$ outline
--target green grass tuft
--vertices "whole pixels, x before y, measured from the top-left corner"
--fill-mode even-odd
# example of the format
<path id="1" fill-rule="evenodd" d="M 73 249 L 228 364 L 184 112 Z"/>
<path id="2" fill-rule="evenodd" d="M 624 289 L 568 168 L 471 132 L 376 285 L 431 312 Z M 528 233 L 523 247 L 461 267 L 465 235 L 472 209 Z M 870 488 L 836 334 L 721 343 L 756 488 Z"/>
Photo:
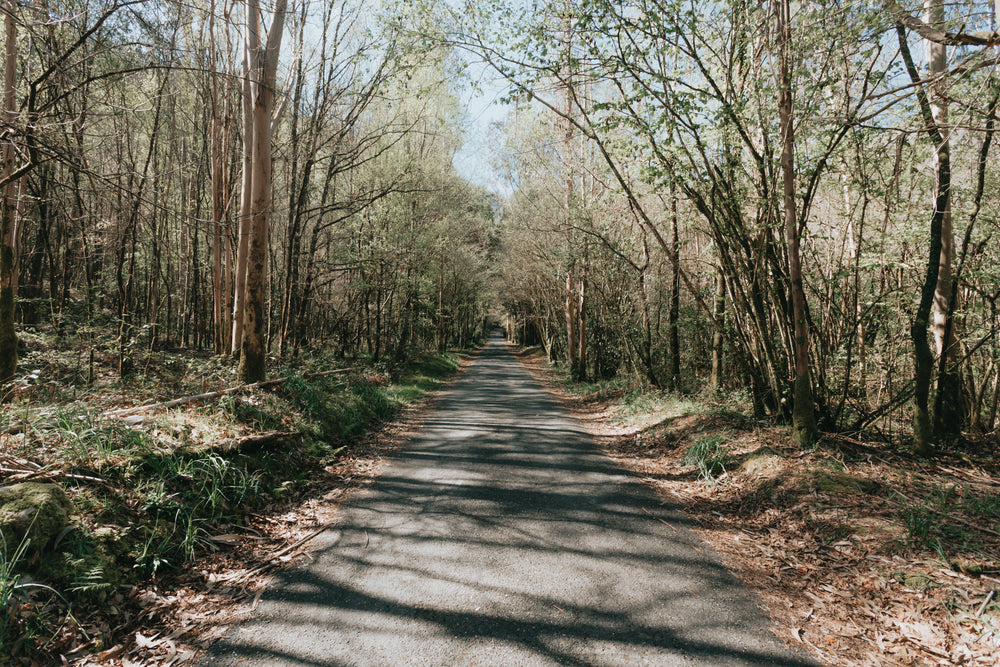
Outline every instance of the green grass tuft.
<path id="1" fill-rule="evenodd" d="M 729 434 L 724 433 L 702 438 L 689 447 L 681 461 L 686 465 L 692 465 L 697 467 L 702 478 L 712 481 L 725 472 L 725 463 L 727 459 L 727 451 L 723 445 L 731 438 Z"/>

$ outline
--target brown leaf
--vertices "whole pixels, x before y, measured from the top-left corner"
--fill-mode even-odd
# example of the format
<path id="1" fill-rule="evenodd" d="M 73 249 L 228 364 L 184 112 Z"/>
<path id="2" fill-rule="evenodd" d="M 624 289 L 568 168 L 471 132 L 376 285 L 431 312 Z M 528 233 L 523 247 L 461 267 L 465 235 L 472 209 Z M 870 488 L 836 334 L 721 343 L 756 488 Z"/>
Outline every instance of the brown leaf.
<path id="1" fill-rule="evenodd" d="M 111 648 L 98 654 L 98 659 L 102 661 L 109 660 L 114 658 L 121 654 L 124 650 L 124 646 L 117 644 Z"/>

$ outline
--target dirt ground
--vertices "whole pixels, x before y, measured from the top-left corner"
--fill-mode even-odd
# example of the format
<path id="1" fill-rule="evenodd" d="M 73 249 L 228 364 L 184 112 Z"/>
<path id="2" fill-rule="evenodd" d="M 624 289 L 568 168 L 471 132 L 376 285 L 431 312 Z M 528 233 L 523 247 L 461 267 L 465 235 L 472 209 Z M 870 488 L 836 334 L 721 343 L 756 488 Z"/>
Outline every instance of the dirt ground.
<path id="1" fill-rule="evenodd" d="M 827 435 L 813 450 L 788 448 L 788 428 L 768 427 L 722 408 L 625 416 L 622 401 L 569 395 L 562 390 L 542 358 L 522 354 L 522 360 L 574 412 L 609 455 L 672 504 L 679 506 L 700 526 L 698 533 L 721 554 L 730 569 L 756 590 L 783 641 L 804 646 L 820 660 L 829 665 L 999 665 L 1000 656 L 1000 467 L 989 449 L 982 455 L 919 460 L 885 445 Z M 698 446 L 715 452 L 701 469 L 686 453 Z"/>

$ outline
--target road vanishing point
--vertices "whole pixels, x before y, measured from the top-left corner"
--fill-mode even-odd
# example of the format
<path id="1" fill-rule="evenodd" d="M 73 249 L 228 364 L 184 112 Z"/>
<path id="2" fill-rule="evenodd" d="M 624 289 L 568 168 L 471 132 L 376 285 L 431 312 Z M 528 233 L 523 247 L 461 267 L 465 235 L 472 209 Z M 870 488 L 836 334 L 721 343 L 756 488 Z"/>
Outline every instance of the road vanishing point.
<path id="1" fill-rule="evenodd" d="M 233 666 L 384 666 L 407 665 L 505 666 L 736 665 L 801 666 L 815 663 L 787 649 L 775 636 L 757 600 L 690 528 L 690 520 L 620 469 L 600 451 L 578 421 L 559 405 L 520 363 L 496 333 L 466 372 L 444 389 L 420 430 L 389 462 L 372 489 L 349 500 L 337 524 L 316 538 L 312 561 L 281 572 L 270 585 L 256 612 L 214 644 L 201 664 Z"/>

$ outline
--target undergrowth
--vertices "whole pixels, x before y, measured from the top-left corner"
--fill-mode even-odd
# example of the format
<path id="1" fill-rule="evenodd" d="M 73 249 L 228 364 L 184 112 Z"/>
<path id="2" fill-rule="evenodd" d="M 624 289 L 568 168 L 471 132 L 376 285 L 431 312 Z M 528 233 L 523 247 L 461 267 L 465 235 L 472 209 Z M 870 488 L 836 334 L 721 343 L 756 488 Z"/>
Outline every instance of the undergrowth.
<path id="1" fill-rule="evenodd" d="M 449 353 L 390 371 L 363 364 L 349 373 L 312 378 L 304 377 L 317 363 L 274 372 L 292 378 L 274 390 L 228 395 L 218 400 L 150 416 L 133 425 L 102 417 L 102 411 L 85 401 L 19 410 L 28 417 L 23 433 L 3 438 L 0 453 L 68 473 L 58 481 L 66 488 L 77 510 L 72 527 L 35 556 L 23 547 L 0 549 L 0 662 L 15 656 L 39 658 L 74 606 L 104 602 L 118 590 L 185 567 L 219 546 L 214 537 L 246 527 L 250 512 L 293 502 L 315 471 L 358 449 L 359 437 L 438 386 L 458 368 L 459 355 Z M 219 443 L 271 431 L 290 435 L 280 446 L 220 448 Z M 56 614 L 51 600 L 25 594 L 25 580 L 41 584 L 60 596 L 62 611 Z"/>

